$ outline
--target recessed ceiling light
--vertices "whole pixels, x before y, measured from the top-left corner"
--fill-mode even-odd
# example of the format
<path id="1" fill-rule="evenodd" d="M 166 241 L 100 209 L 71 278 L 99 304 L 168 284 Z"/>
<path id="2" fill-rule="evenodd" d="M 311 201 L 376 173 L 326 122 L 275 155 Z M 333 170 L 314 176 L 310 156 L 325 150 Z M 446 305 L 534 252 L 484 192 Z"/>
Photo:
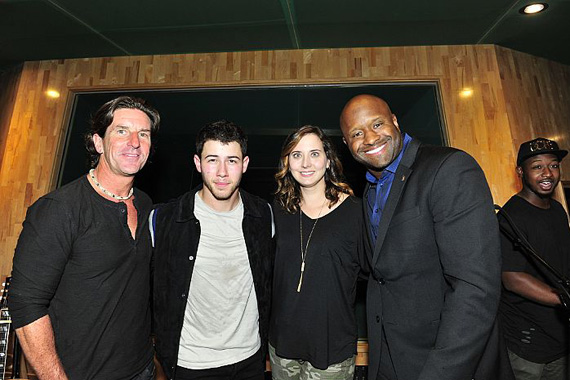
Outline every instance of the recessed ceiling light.
<path id="1" fill-rule="evenodd" d="M 535 14 L 543 11 L 548 8 L 548 4 L 544 3 L 535 3 L 527 5 L 519 10 L 520 13 L 525 14 Z"/>
<path id="2" fill-rule="evenodd" d="M 60 97 L 60 93 L 58 91 L 54 90 L 47 90 L 46 93 L 47 96 L 51 98 L 58 98 Z"/>

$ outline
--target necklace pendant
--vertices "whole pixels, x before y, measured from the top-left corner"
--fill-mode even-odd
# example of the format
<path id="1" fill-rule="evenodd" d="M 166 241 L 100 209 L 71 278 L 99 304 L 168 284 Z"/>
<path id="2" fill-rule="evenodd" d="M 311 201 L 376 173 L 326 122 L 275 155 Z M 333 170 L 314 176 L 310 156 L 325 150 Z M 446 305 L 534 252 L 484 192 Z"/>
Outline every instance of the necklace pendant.
<path id="1" fill-rule="evenodd" d="M 305 267 L 305 261 L 302 261 L 300 275 L 299 284 L 298 282 L 297 292 L 300 293 L 301 288 L 303 280 L 304 271 Z"/>

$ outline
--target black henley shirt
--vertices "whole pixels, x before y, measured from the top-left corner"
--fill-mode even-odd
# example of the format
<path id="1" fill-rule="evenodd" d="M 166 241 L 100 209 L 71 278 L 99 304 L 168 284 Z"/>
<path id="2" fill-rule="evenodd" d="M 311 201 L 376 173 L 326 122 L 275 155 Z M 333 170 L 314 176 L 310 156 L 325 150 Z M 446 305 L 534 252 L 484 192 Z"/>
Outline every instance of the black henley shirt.
<path id="1" fill-rule="evenodd" d="M 54 330 L 56 349 L 69 378 L 82 380 L 97 379 L 129 379 L 141 372 L 152 357 L 152 345 L 150 335 L 150 271 L 151 247 L 147 220 L 152 204 L 148 195 L 135 189 L 134 202 L 138 215 L 136 238 L 133 239 L 127 223 L 127 207 L 123 202 L 115 203 L 100 196 L 86 179 L 86 175 L 42 197 L 29 208 L 15 252 L 9 302 L 14 328 L 20 328 L 48 314 Z"/>

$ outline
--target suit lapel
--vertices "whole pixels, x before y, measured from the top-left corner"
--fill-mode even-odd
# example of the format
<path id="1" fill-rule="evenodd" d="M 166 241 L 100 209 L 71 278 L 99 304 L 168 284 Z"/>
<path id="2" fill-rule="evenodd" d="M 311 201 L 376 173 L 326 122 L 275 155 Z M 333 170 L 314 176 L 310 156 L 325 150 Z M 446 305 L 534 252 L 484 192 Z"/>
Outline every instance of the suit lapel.
<path id="1" fill-rule="evenodd" d="M 370 190 L 370 185 L 367 180 L 362 200 L 363 213 L 365 221 L 365 236 L 366 252 L 369 263 L 372 263 L 374 247 L 371 243 L 370 220 L 370 215 L 367 204 L 368 194 Z"/>
<path id="2" fill-rule="evenodd" d="M 378 236 L 374 247 L 373 260 L 373 267 L 376 266 L 380 256 L 380 251 L 386 236 L 387 231 L 395 211 L 398 205 L 404 190 L 406 184 L 413 170 L 411 168 L 416 156 L 420 143 L 413 139 L 408 145 L 397 169 L 395 175 L 382 215 L 379 225 Z"/>

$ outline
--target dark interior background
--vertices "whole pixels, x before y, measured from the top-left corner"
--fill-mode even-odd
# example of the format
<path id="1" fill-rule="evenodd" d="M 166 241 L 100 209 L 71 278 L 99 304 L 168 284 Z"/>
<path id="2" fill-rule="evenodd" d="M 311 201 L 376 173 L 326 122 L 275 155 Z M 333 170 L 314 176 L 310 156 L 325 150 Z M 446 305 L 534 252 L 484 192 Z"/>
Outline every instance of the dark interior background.
<path id="1" fill-rule="evenodd" d="M 195 139 L 197 131 L 208 122 L 223 119 L 233 121 L 244 128 L 248 136 L 248 153 L 250 160 L 248 171 L 244 174 L 241 185 L 245 190 L 270 200 L 275 187 L 273 177 L 278 163 L 281 146 L 286 136 L 300 126 L 307 124 L 321 126 L 334 142 L 344 167 L 347 180 L 355 190 L 357 195 L 361 195 L 365 183 L 363 167 L 354 161 L 342 140 L 338 119 L 343 106 L 351 97 L 361 93 L 370 93 L 384 98 L 397 116 L 402 130 L 426 143 L 442 145 L 446 142 L 439 104 L 437 87 L 435 83 L 419 84 L 316 86 L 276 87 L 258 87 L 172 91 L 132 92 L 128 94 L 146 99 L 160 112 L 162 121 L 159 134 L 152 140 L 156 151 L 145 167 L 136 177 L 136 186 L 148 193 L 155 202 L 163 202 L 182 194 L 200 183 L 202 179 L 193 164 L 192 157 L 195 152 Z M 61 186 L 84 174 L 88 169 L 87 158 L 83 144 L 83 135 L 88 129 L 90 116 L 104 103 L 126 92 L 76 93 L 72 116 L 66 140 L 66 146 L 58 182 Z M 367 337 L 365 307 L 366 283 L 358 282 L 356 308 L 360 338 Z"/>
<path id="2" fill-rule="evenodd" d="M 156 203 L 163 202 L 178 196 L 199 184 L 201 180 L 191 159 L 195 152 L 195 139 L 197 131 L 208 122 L 223 119 L 232 121 L 243 127 L 248 136 L 248 154 L 250 158 L 250 165 L 242 180 L 242 188 L 269 200 L 274 189 L 273 175 L 276 169 L 282 144 L 286 136 L 300 126 L 310 124 L 320 126 L 333 139 L 344 166 L 347 180 L 360 195 L 364 186 L 364 169 L 354 161 L 342 140 L 338 119 L 343 106 L 352 96 L 362 93 L 370 93 L 386 99 L 397 116 L 403 130 L 426 143 L 442 145 L 445 140 L 438 102 L 436 83 L 419 84 L 336 86 L 259 87 L 166 91 L 130 92 L 133 96 L 144 98 L 160 112 L 162 121 L 159 134 L 153 139 L 155 153 L 136 179 L 136 186 L 148 193 Z M 90 117 L 103 103 L 126 92 L 76 93 L 58 185 L 64 185 L 88 171 L 87 158 L 83 144 L 83 135 L 88 129 Z"/>
<path id="3" fill-rule="evenodd" d="M 156 2 L 133 0 L 108 0 L 88 1 L 66 0 L 1 0 L 0 5 L 0 67 L 22 61 L 71 58 L 234 51 L 362 47 L 476 44 L 495 44 L 570 65 L 570 62 L 570 29 L 570 2 L 566 0 L 542 0 L 549 5 L 547 11 L 532 15 L 522 15 L 518 9 L 528 4 L 529 0 L 489 0 L 467 1 L 445 0 L 386 0 L 380 1 L 358 0 L 248 0 L 244 1 L 224 0 L 197 1 L 167 0 Z"/>

